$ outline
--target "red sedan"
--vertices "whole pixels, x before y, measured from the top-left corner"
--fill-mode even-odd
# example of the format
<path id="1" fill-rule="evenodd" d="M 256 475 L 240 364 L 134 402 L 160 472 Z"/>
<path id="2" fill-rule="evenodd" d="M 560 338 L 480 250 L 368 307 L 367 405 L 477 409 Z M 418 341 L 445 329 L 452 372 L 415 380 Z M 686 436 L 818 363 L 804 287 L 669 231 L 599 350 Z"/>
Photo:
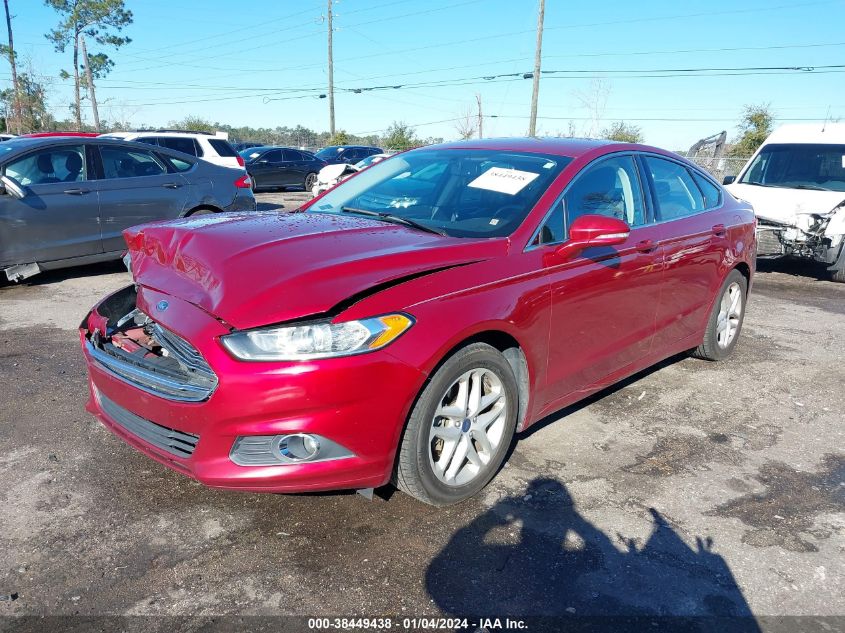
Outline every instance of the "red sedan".
<path id="1" fill-rule="evenodd" d="M 90 375 L 89 410 L 117 435 L 152 458 L 210 486 L 253 491 L 282 492 L 377 487 L 390 482 L 424 502 L 440 505 L 461 501 L 481 490 L 501 466 L 514 435 L 538 420 L 667 357 L 689 350 L 703 359 L 727 358 L 737 343 L 754 266 L 754 216 L 751 209 L 728 194 L 708 174 L 674 154 L 647 146 L 594 141 L 521 139 L 473 141 L 422 148 L 394 156 L 337 185 L 296 214 L 227 214 L 144 225 L 125 232 L 135 284 L 102 300 L 86 318 L 79 333 Z"/>

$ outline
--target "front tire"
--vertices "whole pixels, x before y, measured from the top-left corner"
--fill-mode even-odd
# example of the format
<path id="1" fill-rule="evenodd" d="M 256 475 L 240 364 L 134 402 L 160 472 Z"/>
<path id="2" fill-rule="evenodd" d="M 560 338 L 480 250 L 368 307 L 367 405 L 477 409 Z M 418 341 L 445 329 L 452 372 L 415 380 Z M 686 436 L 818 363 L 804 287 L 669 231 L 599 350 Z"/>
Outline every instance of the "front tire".
<path id="1" fill-rule="evenodd" d="M 440 506 L 458 503 L 478 493 L 498 471 L 512 442 L 518 413 L 518 392 L 516 380 L 508 362 L 500 352 L 487 344 L 474 343 L 458 351 L 443 363 L 422 391 L 412 411 L 401 440 L 394 479 L 399 489 L 425 503 Z"/>
<path id="2" fill-rule="evenodd" d="M 693 356 L 702 359 L 714 361 L 722 360 L 730 356 L 738 340 L 744 319 L 748 285 L 747 279 L 740 271 L 733 269 L 723 283 L 718 294 L 709 319 L 702 344 L 693 351 Z"/>

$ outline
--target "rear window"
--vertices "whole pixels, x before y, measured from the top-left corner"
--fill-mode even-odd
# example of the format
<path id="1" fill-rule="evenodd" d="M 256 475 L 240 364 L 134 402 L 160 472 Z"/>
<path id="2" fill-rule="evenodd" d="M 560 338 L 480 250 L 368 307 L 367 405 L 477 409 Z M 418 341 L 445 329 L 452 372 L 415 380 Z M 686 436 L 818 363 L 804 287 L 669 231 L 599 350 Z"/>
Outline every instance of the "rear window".
<path id="1" fill-rule="evenodd" d="M 693 176 L 701 191 L 704 196 L 705 202 L 705 208 L 709 209 L 718 206 L 721 202 L 721 193 L 719 188 L 709 180 L 695 171 L 692 171 Z"/>
<path id="2" fill-rule="evenodd" d="M 201 156 L 204 154 L 195 139 L 188 137 L 158 137 L 158 144 L 163 147 L 195 156 Z"/>
<path id="3" fill-rule="evenodd" d="M 189 170 L 193 167 L 194 163 L 188 161 L 173 157 L 167 156 L 167 161 L 171 164 L 175 171 L 180 172 L 185 172 Z"/>
<path id="4" fill-rule="evenodd" d="M 226 140 L 220 139 L 208 139 L 209 143 L 219 156 L 224 157 L 237 157 L 238 155 L 232 146 Z"/>

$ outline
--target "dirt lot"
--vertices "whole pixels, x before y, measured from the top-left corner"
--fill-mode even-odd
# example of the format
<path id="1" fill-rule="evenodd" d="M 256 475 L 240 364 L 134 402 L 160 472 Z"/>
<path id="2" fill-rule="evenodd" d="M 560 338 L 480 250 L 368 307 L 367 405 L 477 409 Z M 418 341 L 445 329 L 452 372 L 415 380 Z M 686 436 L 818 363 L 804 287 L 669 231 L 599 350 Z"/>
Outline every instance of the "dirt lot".
<path id="1" fill-rule="evenodd" d="M 463 614 L 486 615 L 678 615 L 845 616 L 843 570 L 845 543 L 845 394 L 845 286 L 817 280 L 810 271 L 768 266 L 757 275 L 740 344 L 733 359 L 719 365 L 678 357 L 533 428 L 519 440 L 504 469 L 481 497 L 454 508 L 434 510 L 398 493 L 370 502 L 355 494 L 281 496 L 212 491 L 145 458 L 108 433 L 84 411 L 85 379 L 75 328 L 95 299 L 129 281 L 117 264 L 43 275 L 24 285 L 0 288 L 0 470 L 3 510 L 0 520 L 0 598 L 0 615 L 386 615 Z M 296 199 L 262 194 L 262 204 L 296 208 Z"/>

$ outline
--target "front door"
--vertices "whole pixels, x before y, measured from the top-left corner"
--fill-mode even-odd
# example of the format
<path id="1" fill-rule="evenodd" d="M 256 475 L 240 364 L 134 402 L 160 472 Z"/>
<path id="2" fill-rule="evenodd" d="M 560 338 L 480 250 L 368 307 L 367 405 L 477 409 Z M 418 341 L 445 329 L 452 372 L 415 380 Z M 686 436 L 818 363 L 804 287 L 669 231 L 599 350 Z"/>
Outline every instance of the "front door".
<path id="1" fill-rule="evenodd" d="M 99 191 L 103 246 L 106 253 L 126 249 L 122 234 L 123 230 L 132 226 L 155 220 L 178 218 L 182 214 L 189 194 L 189 182 L 179 173 L 169 173 L 166 165 L 153 151 L 127 146 L 104 144 L 99 146 L 102 170 L 100 179 L 97 183 Z"/>
<path id="2" fill-rule="evenodd" d="M 631 228 L 629 239 L 618 247 L 591 247 L 568 259 L 562 259 L 551 250 L 546 258 L 551 290 L 551 310 L 546 401 L 551 403 L 595 384 L 646 356 L 650 352 L 663 277 L 663 255 L 659 242 L 659 229 L 649 218 L 643 186 L 633 155 L 617 155 L 590 164 L 573 181 L 555 207 L 549 220 L 555 225 L 544 234 L 552 239 L 569 225 L 579 216 L 587 214 L 605 215 L 624 220 Z"/>
<path id="3" fill-rule="evenodd" d="M 3 173 L 21 185 L 25 195 L 21 200 L 7 193 L 0 197 L 0 265 L 51 261 L 102 253 L 99 220 L 98 194 L 91 180 L 92 166 L 86 154 L 84 145 L 61 144 L 37 150 L 22 157 L 14 158 L 3 166 Z"/>

